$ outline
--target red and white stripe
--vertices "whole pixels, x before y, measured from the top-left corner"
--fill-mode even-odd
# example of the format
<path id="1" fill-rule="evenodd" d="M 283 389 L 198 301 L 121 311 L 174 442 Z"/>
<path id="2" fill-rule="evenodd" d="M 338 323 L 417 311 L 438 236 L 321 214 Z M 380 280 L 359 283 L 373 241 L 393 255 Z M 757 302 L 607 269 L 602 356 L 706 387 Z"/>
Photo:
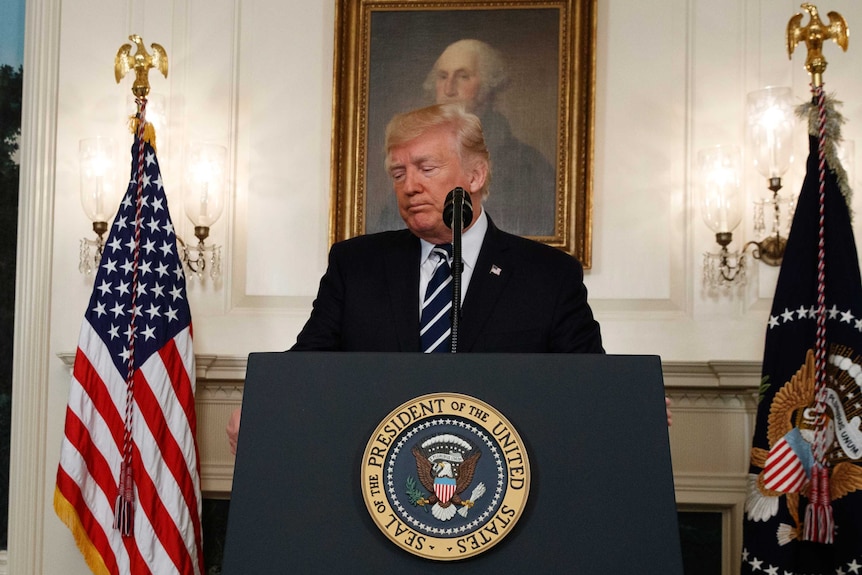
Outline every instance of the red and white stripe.
<path id="1" fill-rule="evenodd" d="M 770 451 L 764 469 L 763 478 L 765 487 L 773 491 L 785 493 L 794 493 L 799 491 L 806 478 L 805 470 L 799 458 L 794 452 L 788 442 L 782 437 Z"/>
<path id="2" fill-rule="evenodd" d="M 83 321 L 74 367 L 54 501 L 56 512 L 70 528 L 93 573 L 127 574 L 200 574 L 203 570 L 200 486 L 194 396 L 195 385 L 191 327 L 184 329 L 147 360 L 134 374 L 133 476 L 137 504 L 132 537 L 124 537 L 113 525 L 120 467 L 123 459 L 124 418 L 126 405 L 126 381 L 116 368 L 99 336 L 88 322 Z"/>
<path id="3" fill-rule="evenodd" d="M 434 485 L 435 494 L 442 505 L 443 504 L 447 503 L 455 493 L 456 485 L 454 481 L 436 481 Z"/>

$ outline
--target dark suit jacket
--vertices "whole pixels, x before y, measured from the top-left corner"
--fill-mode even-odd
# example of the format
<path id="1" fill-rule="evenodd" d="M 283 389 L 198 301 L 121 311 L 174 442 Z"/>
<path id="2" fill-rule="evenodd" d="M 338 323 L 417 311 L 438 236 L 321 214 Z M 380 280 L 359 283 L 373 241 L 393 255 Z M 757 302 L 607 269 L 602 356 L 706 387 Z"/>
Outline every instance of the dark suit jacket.
<path id="1" fill-rule="evenodd" d="M 489 226 L 462 307 L 458 352 L 548 352 L 603 353 L 600 330 L 588 304 L 582 267 L 576 259 L 560 250 L 498 230 L 489 219 Z M 292 349 L 302 351 L 327 350 L 344 351 L 419 352 L 419 275 L 420 241 L 408 229 L 357 237 L 332 245 L 328 268 L 322 279 L 311 315 Z"/>

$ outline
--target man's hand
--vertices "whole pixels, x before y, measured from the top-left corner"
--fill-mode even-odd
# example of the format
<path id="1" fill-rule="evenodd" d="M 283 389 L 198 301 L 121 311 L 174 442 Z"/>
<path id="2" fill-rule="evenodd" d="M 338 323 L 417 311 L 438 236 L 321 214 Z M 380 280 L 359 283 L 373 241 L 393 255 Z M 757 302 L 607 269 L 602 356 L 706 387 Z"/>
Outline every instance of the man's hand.
<path id="1" fill-rule="evenodd" d="M 230 446 L 231 453 L 236 455 L 237 444 L 239 432 L 241 416 L 241 407 L 238 407 L 232 412 L 226 427 L 226 431 Z"/>

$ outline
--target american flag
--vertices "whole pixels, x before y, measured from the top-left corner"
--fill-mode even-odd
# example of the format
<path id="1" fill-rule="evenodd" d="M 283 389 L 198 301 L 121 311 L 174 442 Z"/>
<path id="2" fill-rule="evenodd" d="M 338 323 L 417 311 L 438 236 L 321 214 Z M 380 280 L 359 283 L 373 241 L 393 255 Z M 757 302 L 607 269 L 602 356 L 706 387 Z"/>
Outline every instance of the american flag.
<path id="1" fill-rule="evenodd" d="M 55 511 L 71 530 L 87 564 L 94 573 L 130 574 L 200 574 L 203 568 L 200 489 L 195 406 L 195 370 L 191 321 L 184 276 L 155 151 L 143 138 L 141 129 L 132 147 L 132 180 L 113 223 L 95 279 L 95 286 L 82 323 L 73 371 L 54 500 Z M 128 535 L 115 525 L 115 504 L 124 502 L 121 475 L 128 477 Z M 123 461 L 130 462 L 128 475 Z"/>

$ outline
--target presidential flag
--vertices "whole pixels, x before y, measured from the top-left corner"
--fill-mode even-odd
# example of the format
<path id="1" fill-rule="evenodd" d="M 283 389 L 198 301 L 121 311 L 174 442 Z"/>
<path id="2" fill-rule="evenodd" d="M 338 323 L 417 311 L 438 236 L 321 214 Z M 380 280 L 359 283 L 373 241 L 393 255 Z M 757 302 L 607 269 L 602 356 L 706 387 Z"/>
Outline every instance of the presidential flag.
<path id="1" fill-rule="evenodd" d="M 862 363 L 862 285 L 850 216 L 847 179 L 835 152 L 841 120 L 833 105 L 822 100 L 822 86 L 809 109 L 811 121 L 807 170 L 791 228 L 766 331 L 761 392 L 750 460 L 749 487 L 745 508 L 742 573 L 764 575 L 826 575 L 862 573 Z M 820 119 L 819 108 L 830 111 Z"/>
<path id="2" fill-rule="evenodd" d="M 198 451 L 196 442 L 195 375 L 191 320 L 184 276 L 155 151 L 145 135 L 143 118 L 132 148 L 132 178 L 111 229 L 95 279 L 95 284 L 82 324 L 74 366 L 54 498 L 54 510 L 71 531 L 90 569 L 96 574 L 200 574 L 203 569 Z"/>

